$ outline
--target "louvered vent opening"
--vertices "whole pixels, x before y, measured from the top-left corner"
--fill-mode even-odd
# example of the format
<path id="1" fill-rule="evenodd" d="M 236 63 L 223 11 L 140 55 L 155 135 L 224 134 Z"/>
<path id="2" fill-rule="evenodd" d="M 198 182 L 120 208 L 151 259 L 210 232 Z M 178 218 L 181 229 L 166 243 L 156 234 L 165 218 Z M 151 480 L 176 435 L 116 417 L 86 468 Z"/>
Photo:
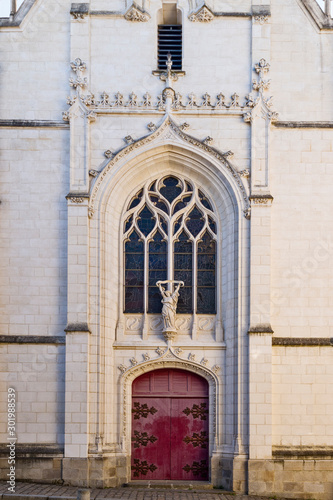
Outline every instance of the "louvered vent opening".
<path id="1" fill-rule="evenodd" d="M 170 51 L 172 62 L 172 70 L 182 70 L 182 25 L 158 25 L 158 69 L 163 70 L 167 69 L 166 68 L 167 55 Z"/>

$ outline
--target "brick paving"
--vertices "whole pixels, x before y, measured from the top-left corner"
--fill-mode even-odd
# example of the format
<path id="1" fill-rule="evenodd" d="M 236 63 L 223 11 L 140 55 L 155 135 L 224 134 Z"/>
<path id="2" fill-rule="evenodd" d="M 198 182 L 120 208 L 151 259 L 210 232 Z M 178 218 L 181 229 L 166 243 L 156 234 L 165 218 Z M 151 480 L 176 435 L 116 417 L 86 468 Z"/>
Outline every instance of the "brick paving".
<path id="1" fill-rule="evenodd" d="M 91 500 L 103 499 L 108 500 L 211 500 L 268 500 L 270 497 L 263 497 L 243 495 L 238 495 L 220 490 L 206 490 L 196 491 L 195 486 L 192 490 L 176 489 L 146 488 L 132 486 L 128 487 L 103 489 L 91 489 Z M 19 497 L 23 500 L 47 500 L 76 499 L 78 487 L 31 483 L 16 482 L 16 486 L 15 493 L 8 492 L 8 484 L 4 481 L 0 481 L 0 499 L 8 500 L 11 497 Z"/>

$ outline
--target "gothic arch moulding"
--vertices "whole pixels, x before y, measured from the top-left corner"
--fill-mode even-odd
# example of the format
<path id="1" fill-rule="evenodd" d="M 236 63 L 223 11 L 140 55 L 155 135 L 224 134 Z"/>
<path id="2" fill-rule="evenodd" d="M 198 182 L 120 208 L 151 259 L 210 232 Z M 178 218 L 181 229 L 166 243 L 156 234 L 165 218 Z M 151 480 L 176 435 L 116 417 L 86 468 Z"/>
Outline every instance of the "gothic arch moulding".
<path id="1" fill-rule="evenodd" d="M 129 145 L 120 151 L 109 161 L 105 164 L 93 183 L 90 196 L 89 211 L 90 217 L 94 217 L 95 213 L 102 209 L 103 204 L 108 196 L 110 189 L 122 179 L 127 176 L 129 171 L 134 168 L 137 173 L 142 163 L 152 159 L 156 161 L 161 153 L 171 152 L 189 164 L 195 170 L 203 170 L 213 185 L 224 187 L 236 208 L 246 212 L 249 207 L 248 196 L 241 177 L 229 161 L 230 152 L 223 153 L 210 146 L 204 141 L 200 141 L 186 133 L 172 121 L 170 117 L 166 117 L 161 126 L 146 136 L 136 141 L 131 140 Z M 130 176 L 136 175 L 131 171 Z"/>

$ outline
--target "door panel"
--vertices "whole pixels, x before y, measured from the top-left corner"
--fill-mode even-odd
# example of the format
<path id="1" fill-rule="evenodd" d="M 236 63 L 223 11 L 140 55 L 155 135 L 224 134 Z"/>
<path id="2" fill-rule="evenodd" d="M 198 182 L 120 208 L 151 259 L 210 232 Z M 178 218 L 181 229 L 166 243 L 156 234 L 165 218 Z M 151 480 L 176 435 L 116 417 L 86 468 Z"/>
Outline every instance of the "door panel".
<path id="1" fill-rule="evenodd" d="M 172 399 L 171 404 L 171 475 L 172 479 L 187 480 L 208 480 L 208 400 L 201 398 L 189 399 L 182 398 L 180 399 Z"/>
<path id="2" fill-rule="evenodd" d="M 170 442 L 170 427 L 171 419 L 170 410 L 171 402 L 169 398 L 138 398 L 134 397 L 132 403 L 132 479 L 170 479 L 170 461 L 171 457 Z"/>
<path id="3" fill-rule="evenodd" d="M 207 480 L 209 476 L 208 466 L 209 462 L 208 429 L 209 422 L 208 407 L 208 385 L 207 381 L 195 374 L 181 370 L 171 369 L 161 369 L 138 377 L 133 384 L 132 411 L 132 479 L 155 480 L 159 479 L 188 480 Z"/>

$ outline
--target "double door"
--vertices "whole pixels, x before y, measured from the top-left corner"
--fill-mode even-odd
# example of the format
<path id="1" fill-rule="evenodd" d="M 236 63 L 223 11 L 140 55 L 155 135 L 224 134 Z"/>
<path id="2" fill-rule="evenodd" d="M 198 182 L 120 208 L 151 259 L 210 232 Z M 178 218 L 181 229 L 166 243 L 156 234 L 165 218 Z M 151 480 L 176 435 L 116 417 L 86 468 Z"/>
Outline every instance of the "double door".
<path id="1" fill-rule="evenodd" d="M 209 440 L 208 385 L 205 379 L 195 374 L 181 370 L 171 369 L 161 369 L 143 375 L 133 382 L 132 410 L 132 480 L 209 480 Z"/>

